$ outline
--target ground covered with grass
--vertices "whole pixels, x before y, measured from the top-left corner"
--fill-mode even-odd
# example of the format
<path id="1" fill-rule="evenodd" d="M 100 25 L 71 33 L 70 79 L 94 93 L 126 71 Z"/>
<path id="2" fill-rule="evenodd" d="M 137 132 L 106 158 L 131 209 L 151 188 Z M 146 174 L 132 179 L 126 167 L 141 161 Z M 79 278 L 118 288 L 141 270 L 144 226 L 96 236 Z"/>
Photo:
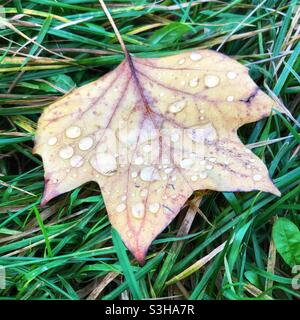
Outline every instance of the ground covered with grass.
<path id="1" fill-rule="evenodd" d="M 239 137 L 264 161 L 282 196 L 256 192 L 244 193 L 208 193 L 202 200 L 200 213 L 196 214 L 190 229 L 183 232 L 182 221 L 192 222 L 190 213 L 185 208 L 171 224 L 152 244 L 144 266 L 139 266 L 123 245 L 118 235 L 112 232 L 99 187 L 91 182 L 73 191 L 55 198 L 45 207 L 39 206 L 44 186 L 42 161 L 40 157 L 31 153 L 37 121 L 44 108 L 73 88 L 93 81 L 119 64 L 123 58 L 122 50 L 98 0 L 13 0 L 3 0 L 0 10 L 0 264 L 6 275 L 6 285 L 0 292 L 1 299 L 185 299 L 300 299 L 300 290 L 293 285 L 293 271 L 290 264 L 277 252 L 272 235 L 273 224 L 283 216 L 299 227 L 299 189 L 300 171 L 298 154 L 300 138 L 298 132 L 300 89 L 299 0 L 235 1 L 106 1 L 129 51 L 138 57 L 157 57 L 172 54 L 192 48 L 210 48 L 229 55 L 248 67 L 251 76 L 262 89 L 289 110 L 285 116 L 278 114 L 239 129 Z"/>

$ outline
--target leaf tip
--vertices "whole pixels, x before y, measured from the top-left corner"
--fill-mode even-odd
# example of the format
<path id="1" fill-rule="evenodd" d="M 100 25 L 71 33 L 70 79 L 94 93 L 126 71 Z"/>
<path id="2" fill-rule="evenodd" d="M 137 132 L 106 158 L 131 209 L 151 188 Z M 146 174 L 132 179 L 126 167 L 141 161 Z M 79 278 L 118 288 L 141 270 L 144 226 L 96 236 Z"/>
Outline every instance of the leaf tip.
<path id="1" fill-rule="evenodd" d="M 278 197 L 281 197 L 281 193 L 279 189 L 276 186 L 270 175 L 269 176 L 269 183 L 267 192 L 269 192 L 273 194 Z"/>
<path id="2" fill-rule="evenodd" d="M 40 206 L 45 206 L 48 202 L 59 194 L 55 190 L 48 181 L 46 181 L 43 196 L 40 203 L 42 205 Z"/>
<path id="3" fill-rule="evenodd" d="M 132 253 L 136 259 L 139 264 L 139 265 L 143 266 L 145 263 L 145 259 L 146 253 L 145 251 L 140 249 L 141 248 L 136 248 L 138 249 L 132 252 Z"/>
<path id="4" fill-rule="evenodd" d="M 279 197 L 281 197 L 281 193 L 278 188 L 274 186 L 273 190 L 271 192 L 275 195 Z"/>

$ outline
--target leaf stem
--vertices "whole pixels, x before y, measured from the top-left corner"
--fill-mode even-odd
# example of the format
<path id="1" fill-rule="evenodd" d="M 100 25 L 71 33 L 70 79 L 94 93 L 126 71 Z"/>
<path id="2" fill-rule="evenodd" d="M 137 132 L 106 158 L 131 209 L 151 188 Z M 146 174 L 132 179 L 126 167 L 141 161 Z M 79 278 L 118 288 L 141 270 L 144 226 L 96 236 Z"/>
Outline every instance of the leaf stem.
<path id="1" fill-rule="evenodd" d="M 108 9 L 104 1 L 103 0 L 99 0 L 100 3 L 104 12 L 106 15 L 115 33 L 123 51 L 124 52 L 126 57 L 128 57 L 129 56 L 128 51 L 123 40 L 119 31 Z"/>

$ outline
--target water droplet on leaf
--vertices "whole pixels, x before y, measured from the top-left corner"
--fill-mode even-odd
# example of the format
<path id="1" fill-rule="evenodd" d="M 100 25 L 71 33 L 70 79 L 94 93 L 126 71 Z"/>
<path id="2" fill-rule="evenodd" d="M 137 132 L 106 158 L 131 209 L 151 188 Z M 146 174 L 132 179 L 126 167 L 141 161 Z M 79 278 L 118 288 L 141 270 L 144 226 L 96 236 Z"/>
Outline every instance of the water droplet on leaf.
<path id="1" fill-rule="evenodd" d="M 228 79 L 232 80 L 236 78 L 237 77 L 237 73 L 232 71 L 228 72 L 227 75 Z"/>
<path id="2" fill-rule="evenodd" d="M 159 203 L 153 203 L 149 205 L 149 211 L 152 213 L 157 213 L 159 211 L 160 205 Z"/>
<path id="3" fill-rule="evenodd" d="M 259 174 L 255 174 L 253 177 L 253 180 L 256 181 L 260 181 L 262 178 L 263 177 Z"/>
<path id="4" fill-rule="evenodd" d="M 170 105 L 172 106 L 169 107 L 169 111 L 173 113 L 175 113 L 179 112 L 184 109 L 186 105 L 186 101 L 184 100 L 180 100 L 182 101 L 178 101 Z"/>
<path id="5" fill-rule="evenodd" d="M 83 157 L 79 155 L 77 155 L 73 156 L 70 160 L 70 165 L 73 167 L 81 167 L 83 165 L 84 161 L 83 162 Z"/>
<path id="6" fill-rule="evenodd" d="M 190 55 L 190 59 L 194 61 L 199 61 L 202 57 L 202 55 L 201 54 L 196 52 L 192 52 Z"/>
<path id="7" fill-rule="evenodd" d="M 189 158 L 188 158 L 181 160 L 180 163 L 181 168 L 186 169 L 188 169 L 192 167 L 194 163 L 194 160 Z"/>
<path id="8" fill-rule="evenodd" d="M 48 145 L 52 146 L 56 144 L 58 140 L 56 137 L 51 137 L 50 139 L 49 137 L 48 144 Z"/>
<path id="9" fill-rule="evenodd" d="M 59 156 L 63 159 L 67 159 L 71 158 L 74 152 L 73 148 L 71 146 L 67 146 L 60 149 L 59 154 Z"/>
<path id="10" fill-rule="evenodd" d="M 212 88 L 217 86 L 218 85 L 220 81 L 219 77 L 218 77 L 214 75 L 207 75 L 204 80 L 206 87 Z"/>
<path id="11" fill-rule="evenodd" d="M 67 128 L 65 132 L 67 137 L 73 139 L 77 138 L 81 135 L 81 131 L 80 127 L 76 126 L 72 126 L 68 128 Z"/>
<path id="12" fill-rule="evenodd" d="M 97 153 L 95 158 L 92 158 L 91 163 L 92 167 L 101 174 L 109 176 L 114 174 L 115 173 L 117 168 L 117 164 L 116 160 L 114 156 L 108 153 Z"/>
<path id="13" fill-rule="evenodd" d="M 142 203 L 137 203 L 132 206 L 131 212 L 134 218 L 138 219 L 142 219 L 144 216 L 144 210 L 145 212 L 144 204 Z"/>
<path id="14" fill-rule="evenodd" d="M 122 203 L 118 205 L 116 209 L 117 212 L 119 213 L 123 212 L 126 208 L 126 205 Z"/>
<path id="15" fill-rule="evenodd" d="M 143 168 L 140 173 L 140 176 L 143 181 L 153 181 L 159 178 L 159 175 L 157 169 L 151 166 L 148 166 Z"/>
<path id="16" fill-rule="evenodd" d="M 93 139 L 90 137 L 84 137 L 86 138 L 82 138 L 79 142 L 79 149 L 85 151 L 91 148 L 93 144 Z"/>
<path id="17" fill-rule="evenodd" d="M 194 77 L 196 78 L 191 79 L 189 83 L 190 86 L 192 87 L 196 87 L 198 85 L 198 81 L 199 81 L 198 77 Z"/>

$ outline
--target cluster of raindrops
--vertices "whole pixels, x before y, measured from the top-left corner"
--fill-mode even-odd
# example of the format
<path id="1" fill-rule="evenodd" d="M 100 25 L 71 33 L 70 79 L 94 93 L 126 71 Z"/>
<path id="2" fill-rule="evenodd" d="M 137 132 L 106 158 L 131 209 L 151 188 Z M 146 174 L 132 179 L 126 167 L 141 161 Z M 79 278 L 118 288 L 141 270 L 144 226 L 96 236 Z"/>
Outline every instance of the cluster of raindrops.
<path id="1" fill-rule="evenodd" d="M 87 151 L 92 148 L 94 143 L 94 139 L 90 136 L 86 136 L 81 138 L 82 132 L 81 128 L 77 126 L 69 126 L 65 131 L 65 136 L 73 141 L 77 140 L 77 146 L 80 151 Z M 61 159 L 69 161 L 70 167 L 77 168 L 81 167 L 84 163 L 84 159 L 82 155 L 76 153 L 76 148 L 75 143 L 71 145 L 65 145 L 58 150 L 58 154 Z M 48 146 L 55 146 L 58 142 L 58 137 L 50 137 L 48 140 Z"/>
<path id="2" fill-rule="evenodd" d="M 185 158 L 180 161 L 180 166 L 182 169 L 186 169 L 191 171 L 192 169 L 193 174 L 189 174 L 191 182 L 195 182 L 199 180 L 198 179 L 204 180 L 208 178 L 209 176 L 209 171 L 213 169 L 216 158 L 212 157 L 211 157 L 204 159 L 195 161 L 195 159 L 193 158 Z"/>
<path id="3" fill-rule="evenodd" d="M 219 85 L 221 81 L 219 76 L 214 74 L 205 74 L 204 79 L 204 84 L 206 88 L 214 88 Z M 196 63 L 202 59 L 202 55 L 198 52 L 193 52 L 189 55 L 189 59 L 183 58 L 178 59 L 178 65 L 182 68 L 189 60 Z M 186 102 L 183 100 L 170 104 L 169 111 L 173 113 L 177 113 L 181 111 L 186 106 Z M 192 77 L 188 83 L 191 88 L 196 88 L 199 84 L 201 79 L 197 76 Z M 235 80 L 238 75 L 235 71 L 229 71 L 225 74 L 228 80 Z M 234 96 L 230 95 L 226 99 L 227 102 L 234 102 Z M 181 85 L 185 85 L 187 81 L 181 81 Z M 189 77 L 191 73 L 187 73 L 186 76 Z M 202 69 L 196 67 L 195 70 Z M 201 117 L 204 119 L 204 116 Z"/>
<path id="4" fill-rule="evenodd" d="M 152 202 L 147 205 L 143 204 L 145 203 L 141 201 L 137 202 L 136 202 L 132 205 L 131 206 L 129 211 L 132 216 L 136 219 L 143 219 L 146 211 L 151 213 L 154 214 L 158 213 L 161 207 L 161 205 L 157 202 Z M 126 201 L 128 197 L 124 194 L 121 198 L 121 202 L 117 205 L 115 209 L 117 213 L 121 213 L 125 211 L 127 209 L 127 205 Z M 143 188 L 140 192 L 140 197 L 142 198 L 146 198 L 148 194 L 148 190 Z"/>

